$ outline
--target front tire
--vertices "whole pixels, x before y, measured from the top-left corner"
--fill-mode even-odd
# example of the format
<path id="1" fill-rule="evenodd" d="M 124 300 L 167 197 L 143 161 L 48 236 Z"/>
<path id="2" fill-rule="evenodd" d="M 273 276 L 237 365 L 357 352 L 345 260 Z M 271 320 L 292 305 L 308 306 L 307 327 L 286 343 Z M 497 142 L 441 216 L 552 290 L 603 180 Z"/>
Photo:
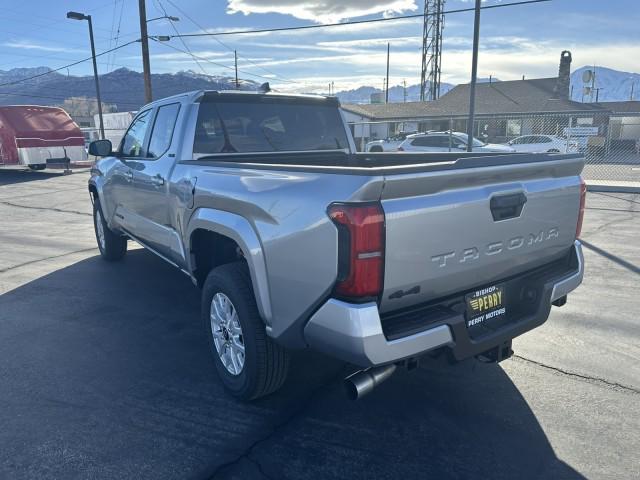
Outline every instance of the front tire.
<path id="1" fill-rule="evenodd" d="M 219 377 L 225 388 L 231 395 L 244 400 L 251 400 L 272 393 L 281 387 L 286 379 L 289 367 L 289 353 L 267 336 L 264 323 L 259 314 L 255 299 L 247 266 L 243 261 L 223 265 L 212 270 L 207 277 L 202 293 L 201 318 L 207 341 Z"/>
<path id="2" fill-rule="evenodd" d="M 103 215 L 99 200 L 96 198 L 94 202 L 93 211 L 94 228 L 96 239 L 102 258 L 108 261 L 117 261 L 121 259 L 125 256 L 127 249 L 127 239 L 110 230 Z"/>
<path id="3" fill-rule="evenodd" d="M 46 168 L 46 164 L 32 164 L 27 166 L 32 170 L 34 171 L 38 171 L 45 170 Z"/>

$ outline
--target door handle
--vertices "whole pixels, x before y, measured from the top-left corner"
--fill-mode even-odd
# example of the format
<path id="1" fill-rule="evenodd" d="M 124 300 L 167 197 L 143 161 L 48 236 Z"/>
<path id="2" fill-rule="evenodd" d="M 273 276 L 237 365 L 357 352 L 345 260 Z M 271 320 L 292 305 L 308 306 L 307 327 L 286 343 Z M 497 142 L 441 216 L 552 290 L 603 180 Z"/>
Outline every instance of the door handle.
<path id="1" fill-rule="evenodd" d="M 133 172 L 131 171 L 126 171 L 124 174 L 124 176 L 127 181 L 128 182 L 132 182 L 133 178 Z"/>
<path id="2" fill-rule="evenodd" d="M 159 174 L 158 174 L 151 178 L 151 180 L 152 184 L 156 186 L 163 186 L 165 183 L 165 179 Z"/>
<path id="3" fill-rule="evenodd" d="M 496 221 L 519 217 L 525 204 L 527 201 L 527 196 L 522 192 L 514 194 L 500 195 L 492 197 L 490 201 L 490 207 L 494 221 Z"/>

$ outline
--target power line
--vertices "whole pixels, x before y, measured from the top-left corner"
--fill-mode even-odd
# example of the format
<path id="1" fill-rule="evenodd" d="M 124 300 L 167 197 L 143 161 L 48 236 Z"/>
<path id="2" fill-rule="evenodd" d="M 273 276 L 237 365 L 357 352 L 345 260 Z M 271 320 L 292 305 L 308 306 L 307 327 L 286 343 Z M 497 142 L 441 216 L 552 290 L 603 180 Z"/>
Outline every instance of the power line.
<path id="1" fill-rule="evenodd" d="M 180 42 L 184 47 L 188 54 L 193 58 L 195 62 L 205 75 L 209 75 L 198 61 L 182 37 L 179 37 Z M 167 12 L 160 0 L 157 0 L 157 3 L 162 11 L 165 17 L 169 17 Z M 168 19 L 169 23 L 178 36 L 179 34 L 177 28 L 172 20 Z M 156 3 L 156 1 L 154 0 L 154 6 Z"/>
<path id="2" fill-rule="evenodd" d="M 50 74 L 79 64 L 93 59 L 92 55 L 88 57 L 77 61 L 57 68 L 49 70 L 40 74 L 33 75 L 22 79 L 4 83 L 0 85 L 0 87 L 8 86 L 17 84 L 21 83 L 37 78 L 45 76 Z M 107 54 L 125 47 L 130 45 L 139 41 L 140 40 L 134 40 L 108 50 L 99 53 L 94 56 L 98 57 Z"/>
<path id="3" fill-rule="evenodd" d="M 408 15 L 382 18 L 323 24 L 319 24 L 285 27 L 260 29 L 197 33 L 169 36 L 170 38 L 179 37 L 188 37 L 225 36 L 287 31 L 314 29 L 362 24 L 397 21 L 398 20 L 424 18 L 424 14 L 414 14 Z M 483 6 L 480 9 L 493 9 L 549 2 L 553 0 L 525 0 L 514 2 Z M 473 12 L 475 8 L 461 8 L 440 12 L 446 14 Z"/>
<path id="4" fill-rule="evenodd" d="M 152 37 L 148 37 L 155 41 L 159 44 L 177 51 L 191 56 L 200 60 L 222 68 L 235 71 L 235 67 L 222 64 L 203 57 L 198 56 L 196 55 L 164 42 L 159 41 Z M 243 70 L 237 70 L 244 74 L 268 80 L 273 80 L 272 78 L 257 74 L 248 72 Z"/>
<path id="5" fill-rule="evenodd" d="M 268 73 L 277 77 L 281 80 L 290 83 L 295 83 L 300 84 L 301 82 L 290 79 L 283 76 L 256 63 L 240 54 L 236 54 L 241 58 L 258 68 L 259 68 Z M 197 27 L 203 30 L 207 30 L 203 27 L 182 9 L 171 0 L 166 1 L 175 8 L 185 17 L 189 20 Z M 235 49 L 226 44 L 219 39 L 215 37 L 213 37 L 218 43 L 231 52 L 237 53 L 237 49 Z"/>
<path id="6" fill-rule="evenodd" d="M 111 35 L 114 38 L 110 39 L 109 49 L 111 47 L 111 40 L 115 40 L 113 44 L 114 46 L 118 46 L 120 39 L 121 25 L 123 16 L 124 4 L 124 0 L 122 0 L 121 3 L 120 13 L 117 26 L 115 37 L 113 36 L 113 27 Z M 116 54 L 114 53 L 107 57 L 107 70 L 110 71 L 109 64 L 110 62 L 112 69 L 115 65 Z M 117 9 L 117 1 L 119 0 L 114 0 L 114 14 L 112 26 L 115 27 L 115 21 Z"/>

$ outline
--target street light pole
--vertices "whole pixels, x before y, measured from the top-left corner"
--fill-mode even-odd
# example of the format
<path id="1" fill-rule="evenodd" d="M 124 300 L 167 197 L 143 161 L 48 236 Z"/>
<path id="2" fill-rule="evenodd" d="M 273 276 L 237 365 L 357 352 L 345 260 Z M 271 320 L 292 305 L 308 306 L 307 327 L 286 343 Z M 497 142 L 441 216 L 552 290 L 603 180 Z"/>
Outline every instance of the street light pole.
<path id="1" fill-rule="evenodd" d="M 139 9 L 140 25 L 141 37 L 142 55 L 145 96 L 145 102 L 148 103 L 152 101 L 152 90 L 150 69 L 149 50 L 147 26 L 146 11 L 145 0 L 139 0 Z"/>
<path id="2" fill-rule="evenodd" d="M 467 124 L 467 151 L 472 153 L 473 143 L 474 118 L 475 110 L 475 93 L 477 77 L 477 66 L 478 60 L 479 38 L 480 18 L 481 6 L 481 0 L 476 0 L 475 3 L 474 30 L 473 45 L 472 70 L 470 88 L 470 95 L 469 114 Z"/>
<path id="3" fill-rule="evenodd" d="M 97 104 L 99 120 L 99 126 L 101 139 L 105 139 L 105 138 L 102 107 L 99 80 L 97 68 L 96 55 L 95 49 L 91 15 L 86 15 L 76 12 L 67 12 L 67 18 L 77 20 L 88 20 L 90 42 L 94 76 L 96 90 Z"/>

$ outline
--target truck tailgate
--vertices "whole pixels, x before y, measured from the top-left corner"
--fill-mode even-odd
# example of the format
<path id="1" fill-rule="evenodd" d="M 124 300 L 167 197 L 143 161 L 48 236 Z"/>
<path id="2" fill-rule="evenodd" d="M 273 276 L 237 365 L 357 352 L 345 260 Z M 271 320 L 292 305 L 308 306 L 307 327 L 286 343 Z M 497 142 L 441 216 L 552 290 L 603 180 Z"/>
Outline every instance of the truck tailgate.
<path id="1" fill-rule="evenodd" d="M 384 289 L 379 309 L 384 313 L 479 287 L 489 286 L 505 278 L 547 263 L 566 254 L 574 241 L 580 201 L 580 176 L 584 160 L 575 156 L 550 156 L 547 161 L 523 162 L 485 166 L 480 158 L 476 167 L 467 159 L 466 168 L 452 168 L 439 171 L 386 175 L 381 199 L 386 219 L 386 235 Z"/>

